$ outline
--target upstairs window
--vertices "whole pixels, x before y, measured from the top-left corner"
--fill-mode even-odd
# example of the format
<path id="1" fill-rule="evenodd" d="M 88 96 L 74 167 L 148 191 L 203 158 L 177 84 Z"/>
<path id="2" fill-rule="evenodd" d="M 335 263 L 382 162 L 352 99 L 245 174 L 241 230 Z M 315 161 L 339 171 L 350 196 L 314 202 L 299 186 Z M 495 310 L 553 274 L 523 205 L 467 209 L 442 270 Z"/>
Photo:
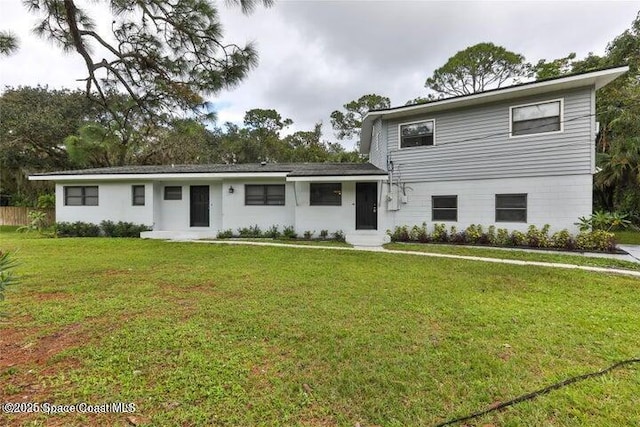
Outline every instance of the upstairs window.
<path id="1" fill-rule="evenodd" d="M 511 135 L 514 136 L 554 132 L 558 132 L 562 130 L 562 100 L 554 101 L 511 107 Z"/>
<path id="2" fill-rule="evenodd" d="M 432 221 L 457 221 L 457 211 L 458 207 L 457 200 L 457 196 L 453 195 L 449 196 L 432 196 Z"/>
<path id="3" fill-rule="evenodd" d="M 98 186 L 64 186 L 64 198 L 65 206 L 98 206 Z"/>
<path id="4" fill-rule="evenodd" d="M 341 183 L 310 183 L 310 205 L 315 206 L 341 206 L 341 198 L 342 192 L 341 187 Z"/>
<path id="5" fill-rule="evenodd" d="M 400 148 L 404 148 L 424 146 L 430 146 L 434 145 L 434 134 L 435 124 L 434 120 L 428 120 L 424 121 L 404 124 L 399 125 L 400 141 Z"/>
<path id="6" fill-rule="evenodd" d="M 278 184 L 276 185 L 245 185 L 245 205 L 285 205 L 285 185 Z"/>
<path id="7" fill-rule="evenodd" d="M 495 206 L 496 210 L 495 215 L 496 222 L 520 222 L 527 223 L 527 194 L 495 194 Z"/>
<path id="8" fill-rule="evenodd" d="M 143 185 L 133 185 L 132 188 L 132 205 L 135 206 L 144 206 L 145 204 L 145 186 Z"/>

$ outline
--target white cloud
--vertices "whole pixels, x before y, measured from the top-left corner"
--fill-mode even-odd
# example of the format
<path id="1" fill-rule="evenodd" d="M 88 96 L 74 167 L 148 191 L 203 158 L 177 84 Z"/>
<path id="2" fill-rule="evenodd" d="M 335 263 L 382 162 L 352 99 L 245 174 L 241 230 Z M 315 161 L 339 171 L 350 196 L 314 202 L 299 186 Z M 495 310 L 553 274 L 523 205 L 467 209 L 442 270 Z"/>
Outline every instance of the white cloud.
<path id="1" fill-rule="evenodd" d="M 226 40 L 241 44 L 255 40 L 260 56 L 260 64 L 238 87 L 221 93 L 212 100 L 218 108 L 218 120 L 241 123 L 245 111 L 254 108 L 274 108 L 283 116 L 295 120 L 291 131 L 311 128 L 317 121 L 324 121 L 325 139 L 334 139 L 329 122 L 329 113 L 365 93 L 376 93 L 390 97 L 393 105 L 402 105 L 409 99 L 426 94 L 423 84 L 427 76 L 457 51 L 479 42 L 490 41 L 525 55 L 529 61 L 562 57 L 573 51 L 581 58 L 591 51 L 602 55 L 608 42 L 628 28 L 640 8 L 640 2 L 593 1 L 575 2 L 509 2 L 353 1 L 280 1 L 271 9 L 258 8 L 250 17 L 218 1 Z M 77 87 L 82 85 L 74 80 L 85 76 L 82 62 L 76 54 L 65 55 L 48 43 L 32 36 L 29 31 L 36 19 L 25 11 L 20 0 L 1 0 L 0 29 L 11 29 L 21 37 L 21 51 L 14 56 L 0 59 L 0 80 L 4 86 L 47 84 L 54 87 Z"/>

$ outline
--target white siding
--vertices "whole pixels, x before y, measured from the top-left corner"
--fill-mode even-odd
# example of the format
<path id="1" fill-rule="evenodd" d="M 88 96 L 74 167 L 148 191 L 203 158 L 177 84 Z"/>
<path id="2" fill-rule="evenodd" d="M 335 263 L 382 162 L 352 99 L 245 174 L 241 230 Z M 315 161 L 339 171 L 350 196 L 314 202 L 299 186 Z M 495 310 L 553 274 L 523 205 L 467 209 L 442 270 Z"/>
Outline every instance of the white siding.
<path id="1" fill-rule="evenodd" d="M 412 183 L 407 191 L 408 203 L 402 204 L 400 210 L 395 212 L 388 212 L 391 216 L 393 226 L 411 225 L 419 225 L 426 221 L 431 231 L 433 226 L 431 219 L 431 197 L 439 195 L 458 195 L 458 222 L 435 221 L 449 226 L 454 225 L 461 231 L 471 224 L 480 224 L 484 226 L 494 225 L 499 228 L 524 231 L 532 224 L 540 227 L 549 223 L 555 231 L 566 228 L 573 232 L 579 231 L 574 224 L 580 216 L 588 216 L 592 210 L 592 176 L 588 174 L 557 177 L 543 177 L 473 180 L 420 183 Z M 527 193 L 527 223 L 495 223 L 495 194 Z"/>
<path id="2" fill-rule="evenodd" d="M 56 222 L 71 222 L 80 221 L 98 224 L 104 220 L 132 222 L 138 224 L 153 225 L 153 215 L 154 195 L 152 183 L 131 182 L 121 183 L 101 183 L 77 181 L 63 184 L 56 184 Z M 65 206 L 64 187 L 69 186 L 95 186 L 98 185 L 98 206 Z M 132 206 L 132 185 L 145 185 L 145 206 Z"/>

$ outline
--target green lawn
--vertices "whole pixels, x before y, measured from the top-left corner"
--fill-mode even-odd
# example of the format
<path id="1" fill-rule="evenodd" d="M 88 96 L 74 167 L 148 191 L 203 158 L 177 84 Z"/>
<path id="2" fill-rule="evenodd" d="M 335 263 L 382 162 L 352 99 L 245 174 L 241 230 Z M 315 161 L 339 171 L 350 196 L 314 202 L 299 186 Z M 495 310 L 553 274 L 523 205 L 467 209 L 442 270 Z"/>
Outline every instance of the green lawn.
<path id="1" fill-rule="evenodd" d="M 615 232 L 616 242 L 620 244 L 627 244 L 640 245 L 640 231 L 626 230 L 628 231 L 621 231 Z"/>
<path id="2" fill-rule="evenodd" d="M 604 368 L 616 361 L 640 356 L 640 280 L 600 273 L 366 252 L 164 242 L 133 239 L 46 239 L 5 232 L 0 233 L 0 248 L 18 250 L 22 283 L 10 290 L 1 308 L 12 317 L 0 323 L 0 401 L 75 403 L 134 402 L 137 406 L 136 419 L 154 425 L 222 425 L 393 426 L 428 425 L 466 414 L 572 376 Z M 635 365 L 560 390 L 473 421 L 471 425 L 639 426 L 640 366 Z M 126 414 L 8 415 L 0 413 L 0 425 L 129 425 Z"/>

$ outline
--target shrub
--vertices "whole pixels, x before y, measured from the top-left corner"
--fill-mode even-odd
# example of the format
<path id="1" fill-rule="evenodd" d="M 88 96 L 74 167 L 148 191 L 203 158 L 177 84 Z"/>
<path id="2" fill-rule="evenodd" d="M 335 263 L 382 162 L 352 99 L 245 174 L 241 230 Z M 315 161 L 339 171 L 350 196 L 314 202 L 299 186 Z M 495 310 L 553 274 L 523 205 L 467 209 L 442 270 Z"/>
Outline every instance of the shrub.
<path id="1" fill-rule="evenodd" d="M 474 244 L 481 243 L 481 239 L 487 241 L 486 236 L 483 236 L 484 232 L 483 231 L 483 226 L 479 225 L 472 224 L 466 228 L 464 232 L 465 237 L 467 242 Z"/>
<path id="2" fill-rule="evenodd" d="M 486 243 L 492 245 L 496 245 L 497 243 L 496 228 L 494 225 L 490 225 L 488 229 L 486 235 Z"/>
<path id="3" fill-rule="evenodd" d="M 497 231 L 496 240 L 496 245 L 501 246 L 510 246 L 511 244 L 511 238 L 509 233 L 507 229 L 503 228 L 499 228 Z"/>
<path id="4" fill-rule="evenodd" d="M 144 231 L 149 231 L 151 228 L 145 225 L 140 225 L 129 222 L 125 222 L 119 221 L 115 226 L 115 231 L 113 237 L 140 237 L 140 233 Z"/>
<path id="5" fill-rule="evenodd" d="M 108 237 L 139 237 L 141 232 L 150 230 L 151 228 L 143 224 L 137 224 L 121 221 L 115 224 L 111 221 L 104 221 L 99 225 L 78 221 L 73 223 L 65 222 L 59 222 L 54 225 L 55 233 L 58 237 L 97 237 L 101 235 Z"/>
<path id="6" fill-rule="evenodd" d="M 465 232 L 457 232 L 457 228 L 453 225 L 450 230 L 448 238 L 448 242 L 454 244 L 466 244 L 468 241 Z"/>
<path id="7" fill-rule="evenodd" d="M 283 228 L 283 232 L 282 233 L 283 237 L 287 238 L 288 239 L 293 239 L 297 238 L 297 234 L 293 226 L 287 226 Z"/>
<path id="8" fill-rule="evenodd" d="M 217 238 L 220 239 L 226 239 L 231 238 L 233 237 L 233 233 L 232 229 L 226 229 L 228 230 L 223 230 L 218 232 L 217 234 Z"/>
<path id="9" fill-rule="evenodd" d="M 526 235 L 518 230 L 513 230 L 510 237 L 511 243 L 511 245 L 516 246 L 522 246 L 526 245 L 527 241 Z"/>
<path id="10" fill-rule="evenodd" d="M 446 228 L 445 224 L 435 224 L 434 226 L 434 230 L 432 234 L 432 237 L 433 241 L 446 243 L 448 241 L 448 237 Z"/>
<path id="11" fill-rule="evenodd" d="M 244 238 L 258 238 L 262 237 L 262 233 L 258 225 L 248 227 L 238 228 L 238 231 L 239 237 Z"/>
<path id="12" fill-rule="evenodd" d="M 580 232 L 576 238 L 575 244 L 577 249 L 586 250 L 615 251 L 615 236 L 614 234 L 604 230 L 596 230 L 592 232 Z"/>
<path id="13" fill-rule="evenodd" d="M 569 250 L 575 249 L 575 241 L 571 235 L 568 230 L 564 229 L 560 231 L 553 234 L 551 238 L 551 242 L 550 246 L 558 248 L 563 248 Z"/>
<path id="14" fill-rule="evenodd" d="M 341 230 L 337 230 L 336 232 L 332 233 L 332 236 L 335 241 L 340 242 L 345 242 L 346 240 L 346 238 L 344 232 Z"/>
<path id="15" fill-rule="evenodd" d="M 18 228 L 17 231 L 21 232 L 25 232 L 36 231 L 42 234 L 48 226 L 48 220 L 47 215 L 45 212 L 38 210 L 32 210 L 28 212 L 27 216 L 29 220 L 29 224 Z"/>
<path id="16" fill-rule="evenodd" d="M 303 236 L 305 240 L 311 240 L 312 237 L 315 232 L 316 231 L 312 231 L 306 230 L 308 231 L 304 231 Z"/>
<path id="17" fill-rule="evenodd" d="M 414 225 L 411 230 L 409 234 L 410 240 L 422 243 L 427 243 L 429 240 L 429 236 L 427 230 L 426 223 L 423 222 L 422 226 Z"/>
<path id="18" fill-rule="evenodd" d="M 98 237 L 100 234 L 100 227 L 95 224 L 87 223 L 80 221 L 71 223 L 67 222 L 61 222 L 56 224 L 56 235 L 60 237 Z"/>
<path id="19" fill-rule="evenodd" d="M 587 232 L 591 230 L 603 230 L 608 232 L 614 230 L 626 229 L 631 223 L 629 218 L 629 214 L 620 212 L 613 212 L 613 213 L 602 211 L 597 211 L 588 217 L 580 217 L 576 223 L 576 224 L 581 232 Z"/>
<path id="20" fill-rule="evenodd" d="M 396 242 L 406 242 L 410 241 L 410 234 L 408 230 L 407 226 L 402 226 L 400 227 L 396 227 L 393 232 L 387 231 L 387 234 L 389 234 L 391 241 Z"/>
<path id="21" fill-rule="evenodd" d="M 548 247 L 551 245 L 551 241 L 548 234 L 549 234 L 550 225 L 546 223 L 540 231 L 535 225 L 530 225 L 526 234 L 527 244 L 531 247 Z"/>
<path id="22" fill-rule="evenodd" d="M 264 237 L 275 239 L 277 239 L 281 237 L 281 233 L 278 228 L 280 228 L 276 225 L 273 225 L 263 233 Z"/>
<path id="23" fill-rule="evenodd" d="M 323 239 L 327 239 L 329 234 L 328 230 L 321 230 L 319 234 L 320 238 Z"/>

